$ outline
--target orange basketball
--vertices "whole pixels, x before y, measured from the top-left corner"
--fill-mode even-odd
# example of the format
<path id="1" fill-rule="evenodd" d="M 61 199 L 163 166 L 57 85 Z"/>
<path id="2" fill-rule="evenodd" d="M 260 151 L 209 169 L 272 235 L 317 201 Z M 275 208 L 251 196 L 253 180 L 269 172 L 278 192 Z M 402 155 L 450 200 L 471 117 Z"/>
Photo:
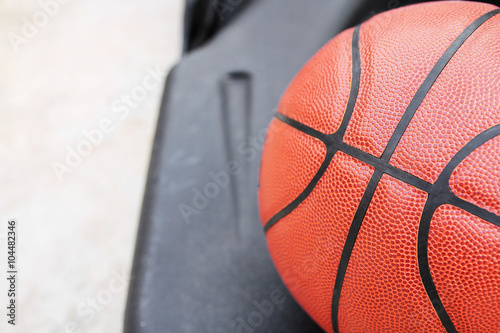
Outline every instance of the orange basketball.
<path id="1" fill-rule="evenodd" d="M 270 125 L 262 157 L 259 197 L 260 212 L 272 258 L 283 280 L 298 302 L 326 332 L 500 332 L 500 9 L 489 4 L 444 1 L 409 6 L 383 13 L 356 27 L 342 32 L 319 51 L 298 74 L 283 96 L 276 117 Z"/>

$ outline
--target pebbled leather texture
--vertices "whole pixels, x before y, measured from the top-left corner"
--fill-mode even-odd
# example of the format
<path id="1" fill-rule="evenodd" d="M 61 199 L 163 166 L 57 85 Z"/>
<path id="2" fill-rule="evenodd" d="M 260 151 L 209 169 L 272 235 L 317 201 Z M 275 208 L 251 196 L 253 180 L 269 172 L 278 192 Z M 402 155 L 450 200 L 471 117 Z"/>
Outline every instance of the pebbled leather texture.
<path id="1" fill-rule="evenodd" d="M 483 3 L 442 1 L 409 6 L 377 15 L 359 26 L 359 88 L 345 134 L 340 139 L 335 135 L 347 113 L 349 96 L 353 93 L 353 29 L 346 30 L 327 44 L 300 71 L 282 98 L 278 112 L 285 117 L 273 119 L 264 149 L 259 196 L 262 224 L 266 226 L 268 246 L 273 260 L 286 285 L 301 306 L 326 332 L 500 332 L 500 171 L 499 166 L 500 136 L 500 16 L 495 13 L 481 21 L 482 17 L 498 7 Z M 303 200 L 292 208 L 289 203 L 306 191 Z M 315 177 L 314 170 L 319 179 L 310 193 L 305 190 Z M 461 37 L 479 21 L 466 39 Z M 322 161 L 328 165 L 324 171 L 319 166 Z M 268 224 L 273 215 L 281 218 Z M 303 135 L 310 135 L 310 144 Z M 323 143 L 328 149 L 318 149 Z"/>

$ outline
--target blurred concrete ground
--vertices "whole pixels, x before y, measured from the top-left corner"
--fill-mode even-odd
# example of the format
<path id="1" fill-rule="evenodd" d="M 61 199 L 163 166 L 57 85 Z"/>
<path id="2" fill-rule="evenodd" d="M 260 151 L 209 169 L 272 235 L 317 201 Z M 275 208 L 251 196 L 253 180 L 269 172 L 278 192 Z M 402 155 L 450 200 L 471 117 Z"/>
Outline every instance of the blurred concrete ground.
<path id="1" fill-rule="evenodd" d="M 17 218 L 19 222 L 18 253 L 19 266 L 17 326 L 6 325 L 6 309 L 0 311 L 0 332 L 121 332 L 130 271 L 141 204 L 164 78 L 168 70 L 180 56 L 183 0 L 111 0 L 107 1 L 87 0 L 53 0 L 0 0 L 0 276 L 0 310 L 6 305 L 6 224 L 8 218 Z"/>

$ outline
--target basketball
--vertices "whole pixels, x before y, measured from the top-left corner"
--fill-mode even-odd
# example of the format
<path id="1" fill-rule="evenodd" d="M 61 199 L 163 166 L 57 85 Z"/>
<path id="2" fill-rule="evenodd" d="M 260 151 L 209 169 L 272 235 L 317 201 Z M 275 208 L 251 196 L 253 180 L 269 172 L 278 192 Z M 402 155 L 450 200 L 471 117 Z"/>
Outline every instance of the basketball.
<path id="1" fill-rule="evenodd" d="M 376 15 L 367 21 L 336 36 L 314 55 L 295 77 L 282 97 L 275 117 L 269 126 L 262 156 L 259 193 L 259 210 L 271 257 L 284 283 L 302 308 L 327 332 L 500 332 L 500 8 L 476 2 L 441 1 L 407 6 Z"/>

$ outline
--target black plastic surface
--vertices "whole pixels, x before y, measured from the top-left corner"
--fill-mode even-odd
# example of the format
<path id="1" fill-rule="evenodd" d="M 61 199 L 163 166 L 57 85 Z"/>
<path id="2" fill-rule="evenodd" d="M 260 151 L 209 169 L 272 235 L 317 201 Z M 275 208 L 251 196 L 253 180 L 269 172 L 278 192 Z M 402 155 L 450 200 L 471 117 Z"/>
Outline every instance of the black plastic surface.
<path id="1" fill-rule="evenodd" d="M 254 0 L 186 0 L 184 23 L 184 43 L 183 48 L 184 52 L 188 52 L 204 44 L 222 28 L 226 25 L 249 3 Z"/>

